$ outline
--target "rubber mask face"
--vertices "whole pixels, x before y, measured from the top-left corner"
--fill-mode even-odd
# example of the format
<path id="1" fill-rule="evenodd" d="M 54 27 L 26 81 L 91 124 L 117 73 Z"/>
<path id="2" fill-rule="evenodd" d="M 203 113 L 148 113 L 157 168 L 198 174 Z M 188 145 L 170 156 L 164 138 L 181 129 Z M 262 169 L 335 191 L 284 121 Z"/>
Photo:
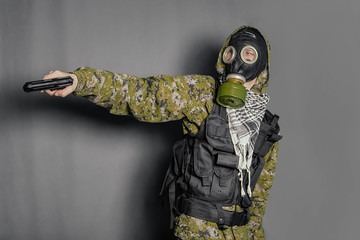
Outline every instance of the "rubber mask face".
<path id="1" fill-rule="evenodd" d="M 226 107 L 237 108 L 244 107 L 246 95 L 246 90 L 243 84 L 258 77 L 265 68 L 267 64 L 267 46 L 265 41 L 261 34 L 255 28 L 244 28 L 232 36 L 227 47 L 225 49 L 222 56 L 222 60 L 225 64 L 226 68 L 226 78 L 227 82 L 223 83 L 219 88 L 217 98 L 217 102 L 221 105 Z"/>

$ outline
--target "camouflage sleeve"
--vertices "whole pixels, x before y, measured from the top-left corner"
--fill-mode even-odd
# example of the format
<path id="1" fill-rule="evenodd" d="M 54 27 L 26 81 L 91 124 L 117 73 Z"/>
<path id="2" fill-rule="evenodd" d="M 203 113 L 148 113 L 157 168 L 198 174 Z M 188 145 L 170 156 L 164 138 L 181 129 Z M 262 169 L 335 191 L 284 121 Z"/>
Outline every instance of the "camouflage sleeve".
<path id="1" fill-rule="evenodd" d="M 130 75 L 113 73 L 105 70 L 101 70 L 87 67 L 82 67 L 74 71 L 79 80 L 77 87 L 73 94 L 77 96 L 83 96 L 96 104 L 109 110 L 111 114 L 122 115 L 131 115 L 140 121 L 153 122 L 162 122 L 183 119 L 183 124 L 185 133 L 191 132 L 196 133 L 200 124 L 209 114 L 213 106 L 213 101 L 215 89 L 215 82 L 213 78 L 209 76 L 197 75 L 188 75 L 173 77 L 166 75 L 152 76 L 145 78 L 140 78 Z"/>
<path id="2" fill-rule="evenodd" d="M 249 239 L 259 240 L 263 240 L 265 238 L 264 234 L 264 230 L 262 226 L 262 217 L 264 216 L 266 208 L 266 204 L 269 194 L 270 190 L 272 186 L 275 173 L 277 158 L 279 144 L 276 142 L 269 151 L 265 158 L 265 163 L 264 168 L 259 178 L 254 190 L 253 195 L 254 198 L 253 205 L 250 209 L 250 220 L 249 224 L 250 228 Z"/>

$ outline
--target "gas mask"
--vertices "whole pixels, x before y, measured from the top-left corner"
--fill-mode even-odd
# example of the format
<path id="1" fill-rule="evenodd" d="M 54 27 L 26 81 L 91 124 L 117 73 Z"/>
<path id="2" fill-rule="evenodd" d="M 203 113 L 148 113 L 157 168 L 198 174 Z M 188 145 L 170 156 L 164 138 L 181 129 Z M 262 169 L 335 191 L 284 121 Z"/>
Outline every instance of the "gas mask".
<path id="1" fill-rule="evenodd" d="M 265 40 L 258 30 L 250 27 L 246 27 L 233 35 L 230 40 L 222 55 L 222 60 L 225 65 L 226 77 L 226 81 L 219 86 L 216 101 L 221 105 L 225 107 L 236 108 L 240 108 L 245 105 L 246 93 L 246 89 L 243 84 L 257 78 L 265 69 L 267 65 L 267 61 L 268 57 L 266 41 Z"/>

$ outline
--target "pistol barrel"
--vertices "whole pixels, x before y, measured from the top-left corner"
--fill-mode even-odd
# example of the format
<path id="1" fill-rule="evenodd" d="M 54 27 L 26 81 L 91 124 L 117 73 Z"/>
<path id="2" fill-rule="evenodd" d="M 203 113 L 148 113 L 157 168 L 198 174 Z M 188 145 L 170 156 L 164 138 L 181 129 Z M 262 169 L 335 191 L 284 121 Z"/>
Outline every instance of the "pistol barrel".
<path id="1" fill-rule="evenodd" d="M 66 76 L 68 77 L 57 78 L 42 80 L 27 82 L 24 84 L 23 89 L 25 92 L 29 92 L 45 90 L 55 90 L 62 89 L 73 84 L 73 80 L 70 76 Z"/>

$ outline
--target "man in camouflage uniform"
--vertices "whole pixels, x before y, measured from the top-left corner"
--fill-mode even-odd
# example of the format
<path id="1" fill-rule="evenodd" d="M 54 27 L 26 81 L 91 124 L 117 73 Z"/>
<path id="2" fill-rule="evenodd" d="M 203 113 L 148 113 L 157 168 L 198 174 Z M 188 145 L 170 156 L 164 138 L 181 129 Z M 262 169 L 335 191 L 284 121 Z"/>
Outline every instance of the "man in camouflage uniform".
<path id="1" fill-rule="evenodd" d="M 140 78 L 125 74 L 119 74 L 87 67 L 82 67 L 71 73 L 52 71 L 43 78 L 46 79 L 67 76 L 71 76 L 74 80 L 73 85 L 62 90 L 46 91 L 49 95 L 64 97 L 71 93 L 77 96 L 83 96 L 96 104 L 109 110 L 111 114 L 124 115 L 130 115 L 141 121 L 148 122 L 163 122 L 182 119 L 184 134 L 197 134 L 200 126 L 211 112 L 215 103 L 216 81 L 212 76 L 194 75 L 187 75 L 174 77 L 163 75 Z M 278 150 L 278 141 L 272 146 L 264 158 L 265 164 L 260 176 L 252 193 L 253 203 L 249 209 L 250 213 L 250 220 L 248 224 L 241 226 L 227 226 L 219 228 L 217 223 L 196 218 L 183 213 L 175 217 L 174 235 L 179 239 L 264 239 L 264 232 L 262 226 L 262 222 L 270 189 L 272 185 L 274 176 Z M 268 55 L 267 65 L 265 69 L 257 78 L 245 83 L 244 86 L 257 94 L 264 94 L 268 84 L 268 74 L 270 47 L 266 40 Z M 222 60 L 224 49 L 228 46 L 231 36 L 246 26 L 242 26 L 227 38 L 220 52 L 216 68 L 221 75 L 225 75 L 225 65 Z M 241 211 L 240 207 L 235 205 L 227 210 L 231 211 Z"/>

